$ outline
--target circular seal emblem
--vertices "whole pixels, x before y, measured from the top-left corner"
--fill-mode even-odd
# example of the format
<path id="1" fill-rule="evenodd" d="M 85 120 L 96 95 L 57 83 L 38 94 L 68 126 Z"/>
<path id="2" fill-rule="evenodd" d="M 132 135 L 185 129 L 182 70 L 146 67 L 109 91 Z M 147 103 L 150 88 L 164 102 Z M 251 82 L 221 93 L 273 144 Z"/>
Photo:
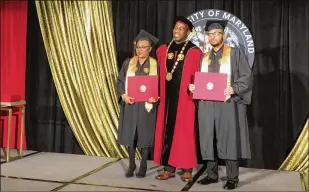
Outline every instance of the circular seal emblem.
<path id="1" fill-rule="evenodd" d="M 178 58 L 181 62 L 184 58 L 184 54 L 179 54 L 178 57 Z"/>
<path id="2" fill-rule="evenodd" d="M 168 57 L 167 55 L 168 59 L 173 59 L 174 58 L 174 54 L 172 53 L 168 53 Z"/>
<path id="3" fill-rule="evenodd" d="M 214 88 L 214 84 L 212 82 L 208 82 L 206 86 L 206 87 L 208 90 L 212 90 Z"/>
<path id="4" fill-rule="evenodd" d="M 142 92 L 145 92 L 146 90 L 146 86 L 145 85 L 141 85 L 139 89 L 141 93 Z"/>
<path id="5" fill-rule="evenodd" d="M 144 73 L 149 73 L 149 69 L 147 68 L 145 68 L 143 69 Z"/>
<path id="6" fill-rule="evenodd" d="M 239 47 L 246 56 L 250 66 L 252 68 L 254 62 L 255 54 L 255 47 L 253 38 L 250 31 L 243 21 L 242 21 L 231 13 L 222 10 L 216 9 L 206 9 L 195 12 L 187 17 L 192 23 L 196 31 L 189 36 L 190 41 L 198 47 L 205 53 L 211 50 L 212 46 L 208 41 L 208 37 L 206 33 L 204 38 L 204 30 L 207 20 L 228 20 L 228 23 L 225 29 L 226 38 L 224 43 L 232 47 Z M 204 51 L 203 49 L 203 41 L 207 41 L 205 42 Z"/>

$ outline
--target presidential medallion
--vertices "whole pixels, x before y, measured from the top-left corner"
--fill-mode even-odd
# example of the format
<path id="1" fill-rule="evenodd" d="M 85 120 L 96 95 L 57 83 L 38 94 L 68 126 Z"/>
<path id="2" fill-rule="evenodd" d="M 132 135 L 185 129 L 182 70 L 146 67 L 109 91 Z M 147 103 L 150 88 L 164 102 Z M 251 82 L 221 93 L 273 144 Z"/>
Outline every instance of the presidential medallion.
<path id="1" fill-rule="evenodd" d="M 169 81 L 172 79 L 172 73 L 167 73 L 166 76 L 166 80 Z"/>
<path id="2" fill-rule="evenodd" d="M 169 58 L 167 59 L 173 59 L 174 58 L 174 54 L 172 53 L 168 53 L 167 57 Z"/>

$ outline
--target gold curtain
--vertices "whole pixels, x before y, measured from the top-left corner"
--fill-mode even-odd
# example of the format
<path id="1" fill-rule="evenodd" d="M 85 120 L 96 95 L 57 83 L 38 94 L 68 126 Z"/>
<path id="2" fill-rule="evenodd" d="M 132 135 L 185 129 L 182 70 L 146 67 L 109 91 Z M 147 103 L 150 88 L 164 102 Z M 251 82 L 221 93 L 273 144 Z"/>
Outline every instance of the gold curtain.
<path id="1" fill-rule="evenodd" d="M 309 167 L 308 144 L 309 142 L 308 137 L 308 133 L 309 121 L 307 118 L 307 120 L 301 134 L 298 139 L 295 145 L 290 153 L 279 169 L 283 170 L 294 171 L 300 172 L 301 182 L 303 190 L 307 191 L 309 190 L 308 185 L 308 175 Z"/>
<path id="2" fill-rule="evenodd" d="M 128 156 L 126 148 L 117 144 L 117 131 L 119 111 L 119 107 L 117 102 L 116 83 L 118 72 L 116 58 L 116 54 L 112 18 L 111 1 L 36 1 L 36 6 L 41 30 L 52 74 L 62 107 L 69 123 L 81 147 L 86 155 L 92 155 L 110 157 L 118 157 L 122 158 Z"/>

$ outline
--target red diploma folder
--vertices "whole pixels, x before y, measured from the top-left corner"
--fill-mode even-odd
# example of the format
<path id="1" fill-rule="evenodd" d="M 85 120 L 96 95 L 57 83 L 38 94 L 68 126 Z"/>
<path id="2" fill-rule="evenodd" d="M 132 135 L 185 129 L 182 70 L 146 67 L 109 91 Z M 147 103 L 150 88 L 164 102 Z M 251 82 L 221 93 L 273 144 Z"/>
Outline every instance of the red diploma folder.
<path id="1" fill-rule="evenodd" d="M 127 93 L 129 96 L 134 98 L 133 102 L 145 102 L 149 100 L 149 98 L 154 97 L 157 101 L 158 95 L 158 77 L 157 75 L 154 75 L 150 76 L 136 76 L 128 77 L 128 93 Z"/>
<path id="2" fill-rule="evenodd" d="M 224 89 L 225 91 L 227 84 L 227 74 L 217 73 L 197 72 L 195 74 L 194 85 L 195 83 L 195 89 L 193 93 L 193 99 L 203 100 L 218 101 L 225 101 Z"/>

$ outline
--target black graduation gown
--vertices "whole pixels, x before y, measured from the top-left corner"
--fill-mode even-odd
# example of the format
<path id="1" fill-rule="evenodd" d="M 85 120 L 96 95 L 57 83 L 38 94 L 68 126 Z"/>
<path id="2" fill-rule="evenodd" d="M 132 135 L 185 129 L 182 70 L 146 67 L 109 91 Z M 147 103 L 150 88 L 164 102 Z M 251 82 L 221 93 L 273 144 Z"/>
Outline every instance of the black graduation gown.
<path id="1" fill-rule="evenodd" d="M 118 131 L 118 143 L 126 146 L 133 147 L 134 143 L 134 139 L 137 139 L 137 147 L 141 148 L 148 147 L 153 147 L 154 143 L 154 137 L 156 120 L 157 108 L 157 104 L 153 104 L 153 108 L 148 113 L 145 107 L 145 103 L 143 102 L 131 104 L 125 104 L 122 100 L 121 95 L 125 93 L 125 89 L 126 75 L 130 60 L 128 57 L 124 62 L 118 76 L 117 85 L 118 93 L 119 97 L 120 111 Z M 137 64 L 138 69 L 135 74 L 137 76 L 144 75 L 148 75 L 148 73 L 145 73 L 144 70 L 146 68 L 150 69 L 149 59 L 148 58 L 142 66 L 138 63 Z"/>
<path id="2" fill-rule="evenodd" d="M 237 160 L 239 158 L 251 158 L 247 117 L 246 112 L 246 105 L 251 103 L 251 99 L 253 78 L 252 71 L 244 54 L 238 48 L 232 48 L 231 53 L 231 85 L 233 88 L 236 95 L 232 96 L 227 102 L 199 101 L 198 107 L 199 127 L 200 143 L 201 153 L 204 160 L 214 160 L 214 147 L 217 147 L 218 156 L 221 159 Z M 209 73 L 211 70 L 218 72 L 219 68 L 216 66 L 209 66 Z M 211 65 L 216 63 L 215 62 L 211 52 L 210 57 L 211 61 Z M 214 136 L 216 136 L 217 141 L 216 146 L 213 145 Z"/>

